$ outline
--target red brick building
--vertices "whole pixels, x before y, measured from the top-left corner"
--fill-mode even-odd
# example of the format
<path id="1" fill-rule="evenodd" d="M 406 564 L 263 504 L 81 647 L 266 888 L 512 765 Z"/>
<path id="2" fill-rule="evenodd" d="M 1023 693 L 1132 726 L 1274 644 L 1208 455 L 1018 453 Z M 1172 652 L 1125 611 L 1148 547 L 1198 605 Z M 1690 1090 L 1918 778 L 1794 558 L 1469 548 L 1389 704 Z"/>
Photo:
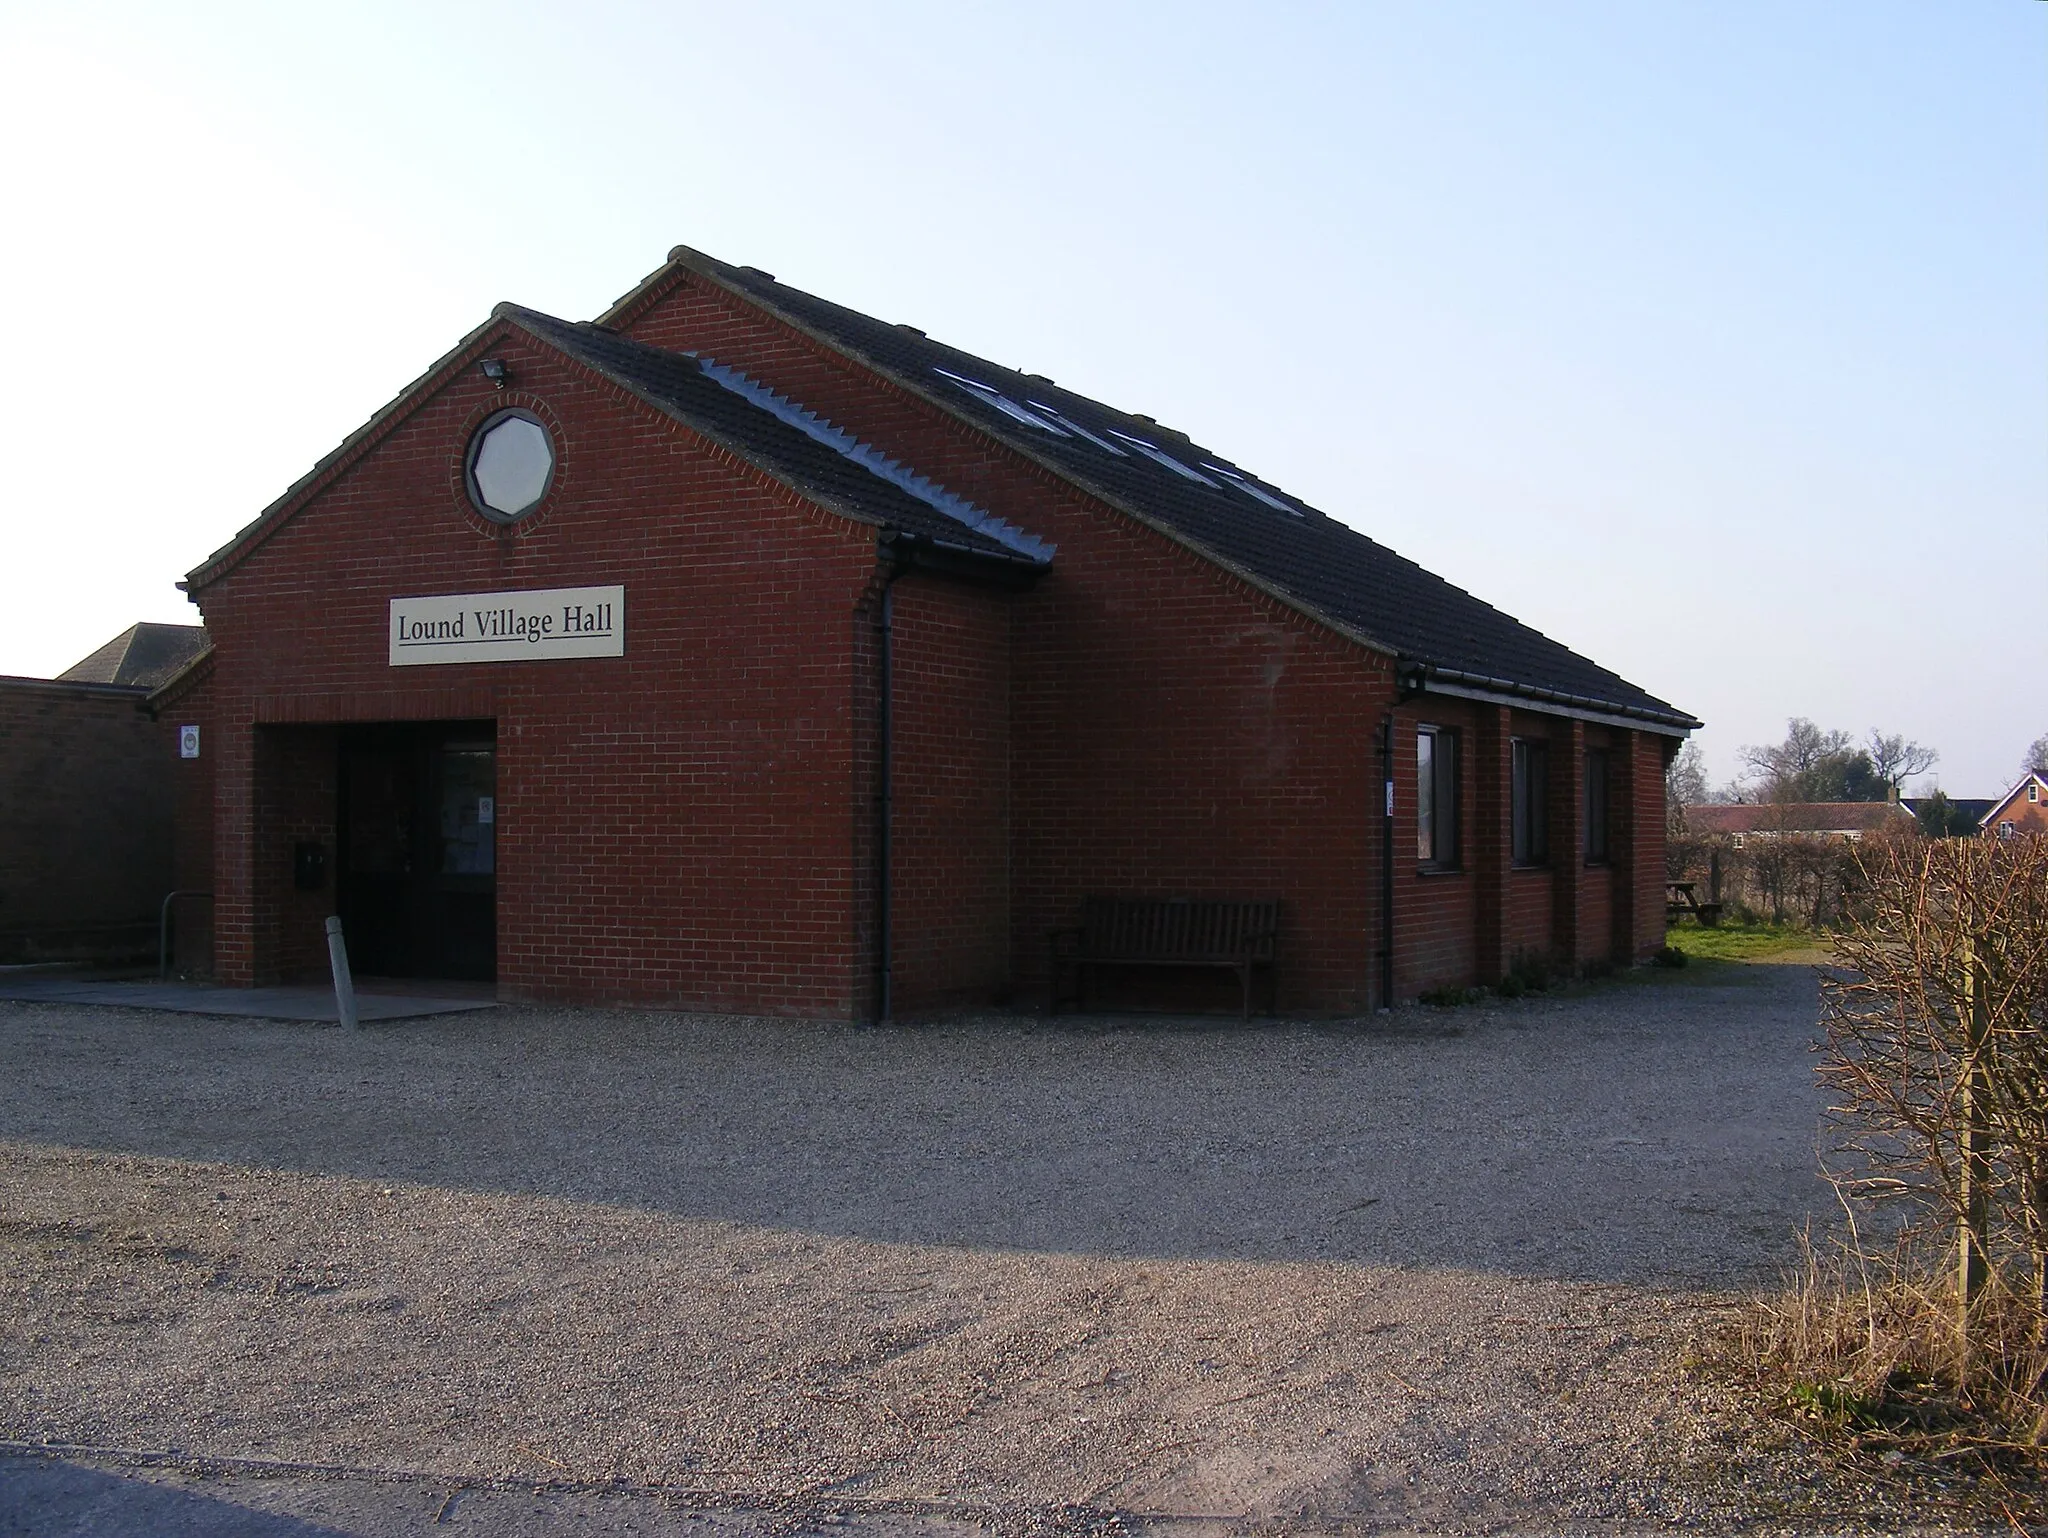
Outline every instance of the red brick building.
<path id="1" fill-rule="evenodd" d="M 184 883 L 216 891 L 215 970 L 242 983 L 319 970 L 324 914 L 341 912 L 360 971 L 495 977 L 501 995 L 848 1017 L 1043 994 L 1048 934 L 1096 893 L 1280 898 L 1282 1008 L 1355 1012 L 1438 984 L 1495 979 L 1521 951 L 1573 962 L 1635 958 L 1662 944 L 1664 763 L 1695 720 L 1170 430 L 691 251 L 681 250 L 595 323 L 573 324 L 505 305 L 187 580 L 215 644 L 157 700 L 167 720 L 200 726 L 207 751 L 186 770 Z"/>
<path id="2" fill-rule="evenodd" d="M 161 905 L 172 888 L 176 737 L 143 708 L 152 689 L 185 666 L 205 645 L 200 627 L 144 623 L 130 628 L 55 679 L 0 677 L 0 965 L 62 961 L 123 961 L 156 955 Z"/>
<path id="3" fill-rule="evenodd" d="M 1979 825 L 1984 836 L 1999 838 L 2048 834 L 2048 778 L 2029 770 L 2010 790 L 1986 811 Z"/>

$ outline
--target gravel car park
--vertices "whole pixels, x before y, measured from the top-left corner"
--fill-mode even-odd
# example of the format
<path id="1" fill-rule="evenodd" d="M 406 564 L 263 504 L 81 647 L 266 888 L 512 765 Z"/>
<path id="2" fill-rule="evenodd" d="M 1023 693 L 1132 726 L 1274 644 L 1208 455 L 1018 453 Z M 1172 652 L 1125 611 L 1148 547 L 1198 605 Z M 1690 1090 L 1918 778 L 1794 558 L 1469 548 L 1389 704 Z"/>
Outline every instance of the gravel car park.
<path id="1" fill-rule="evenodd" d="M 327 1027 L 59 1005 L 0 1004 L 0 1428 L 10 1441 L 389 1471 L 459 1490 L 466 1479 L 696 1492 L 709 1501 L 1127 1512 L 1131 1520 L 1262 1519 L 1456 1527 L 1628 1522 L 1738 1524 L 1807 1511 L 1848 1522 L 1881 1514 L 1822 1479 L 1685 1366 L 1688 1344 L 1792 1257 L 1797 1229 L 1832 1210 L 1816 1169 L 1812 971 L 1760 964 L 1627 979 L 1580 993 L 1330 1023 L 990 1016 L 876 1029 L 790 1021 L 516 1007 L 345 1031 Z"/>

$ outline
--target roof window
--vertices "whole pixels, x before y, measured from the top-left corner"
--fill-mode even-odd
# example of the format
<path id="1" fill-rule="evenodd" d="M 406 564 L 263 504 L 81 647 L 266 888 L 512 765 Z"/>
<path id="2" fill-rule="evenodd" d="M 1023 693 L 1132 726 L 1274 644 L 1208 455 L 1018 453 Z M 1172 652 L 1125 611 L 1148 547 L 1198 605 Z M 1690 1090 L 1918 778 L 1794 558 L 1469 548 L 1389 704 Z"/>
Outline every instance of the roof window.
<path id="1" fill-rule="evenodd" d="M 1136 449 L 1140 453 L 1181 476 L 1189 480 L 1214 488 L 1220 489 L 1218 482 L 1180 462 L 1155 446 L 1141 439 L 1110 429 L 1112 436 Z"/>
<path id="2" fill-rule="evenodd" d="M 1240 473 L 1214 464 L 1205 464 L 1203 468 L 1225 477 L 1228 483 L 1236 489 L 1272 508 L 1295 517 L 1305 516 L 1301 510 L 1261 487 Z"/>
<path id="3" fill-rule="evenodd" d="M 1065 430 L 1005 396 L 992 387 L 934 366 L 934 372 L 960 386 L 983 401 L 1015 419 L 1057 436 L 1064 437 L 1070 436 Z"/>
<path id="4" fill-rule="evenodd" d="M 1054 408 L 1039 401 L 1028 401 L 1031 410 L 1046 417 L 1072 434 L 1092 443 L 1117 457 L 1129 457 L 1126 450 L 1080 425 Z"/>

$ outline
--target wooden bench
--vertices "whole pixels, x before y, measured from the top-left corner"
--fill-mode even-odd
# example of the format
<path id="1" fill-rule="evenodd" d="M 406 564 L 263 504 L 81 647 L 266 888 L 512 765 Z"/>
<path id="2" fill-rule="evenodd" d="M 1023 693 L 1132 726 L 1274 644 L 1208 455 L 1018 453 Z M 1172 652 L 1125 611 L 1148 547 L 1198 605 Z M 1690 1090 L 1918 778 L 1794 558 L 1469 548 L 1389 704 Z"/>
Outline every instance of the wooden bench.
<path id="1" fill-rule="evenodd" d="M 1102 967 L 1182 967 L 1227 969 L 1237 974 L 1242 992 L 1244 1018 L 1250 1019 L 1253 973 L 1262 968 L 1268 976 L 1268 1012 L 1277 1011 L 1276 953 L 1280 903 L 1276 900 L 1135 899 L 1097 896 L 1084 900 L 1081 926 L 1052 934 L 1051 1005 L 1056 1012 L 1066 999 L 1088 1008 L 1090 974 Z M 1062 993 L 1063 974 L 1073 979 L 1071 992 Z"/>

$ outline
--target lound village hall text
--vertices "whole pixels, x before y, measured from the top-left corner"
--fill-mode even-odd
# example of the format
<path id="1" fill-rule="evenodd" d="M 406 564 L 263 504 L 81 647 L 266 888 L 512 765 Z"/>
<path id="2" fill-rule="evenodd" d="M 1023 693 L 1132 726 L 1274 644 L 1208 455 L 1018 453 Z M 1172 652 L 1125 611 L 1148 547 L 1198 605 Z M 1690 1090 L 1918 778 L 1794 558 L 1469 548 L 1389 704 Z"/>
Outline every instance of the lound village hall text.
<path id="1" fill-rule="evenodd" d="M 536 644 L 553 636 L 608 635 L 613 631 L 613 603 L 605 602 L 588 605 L 564 604 L 558 631 L 553 611 L 526 612 L 510 607 L 462 610 L 449 617 L 429 619 L 410 618 L 401 611 L 394 616 L 398 641 L 468 640 L 467 623 L 474 615 L 476 640 L 525 640 Z"/>

